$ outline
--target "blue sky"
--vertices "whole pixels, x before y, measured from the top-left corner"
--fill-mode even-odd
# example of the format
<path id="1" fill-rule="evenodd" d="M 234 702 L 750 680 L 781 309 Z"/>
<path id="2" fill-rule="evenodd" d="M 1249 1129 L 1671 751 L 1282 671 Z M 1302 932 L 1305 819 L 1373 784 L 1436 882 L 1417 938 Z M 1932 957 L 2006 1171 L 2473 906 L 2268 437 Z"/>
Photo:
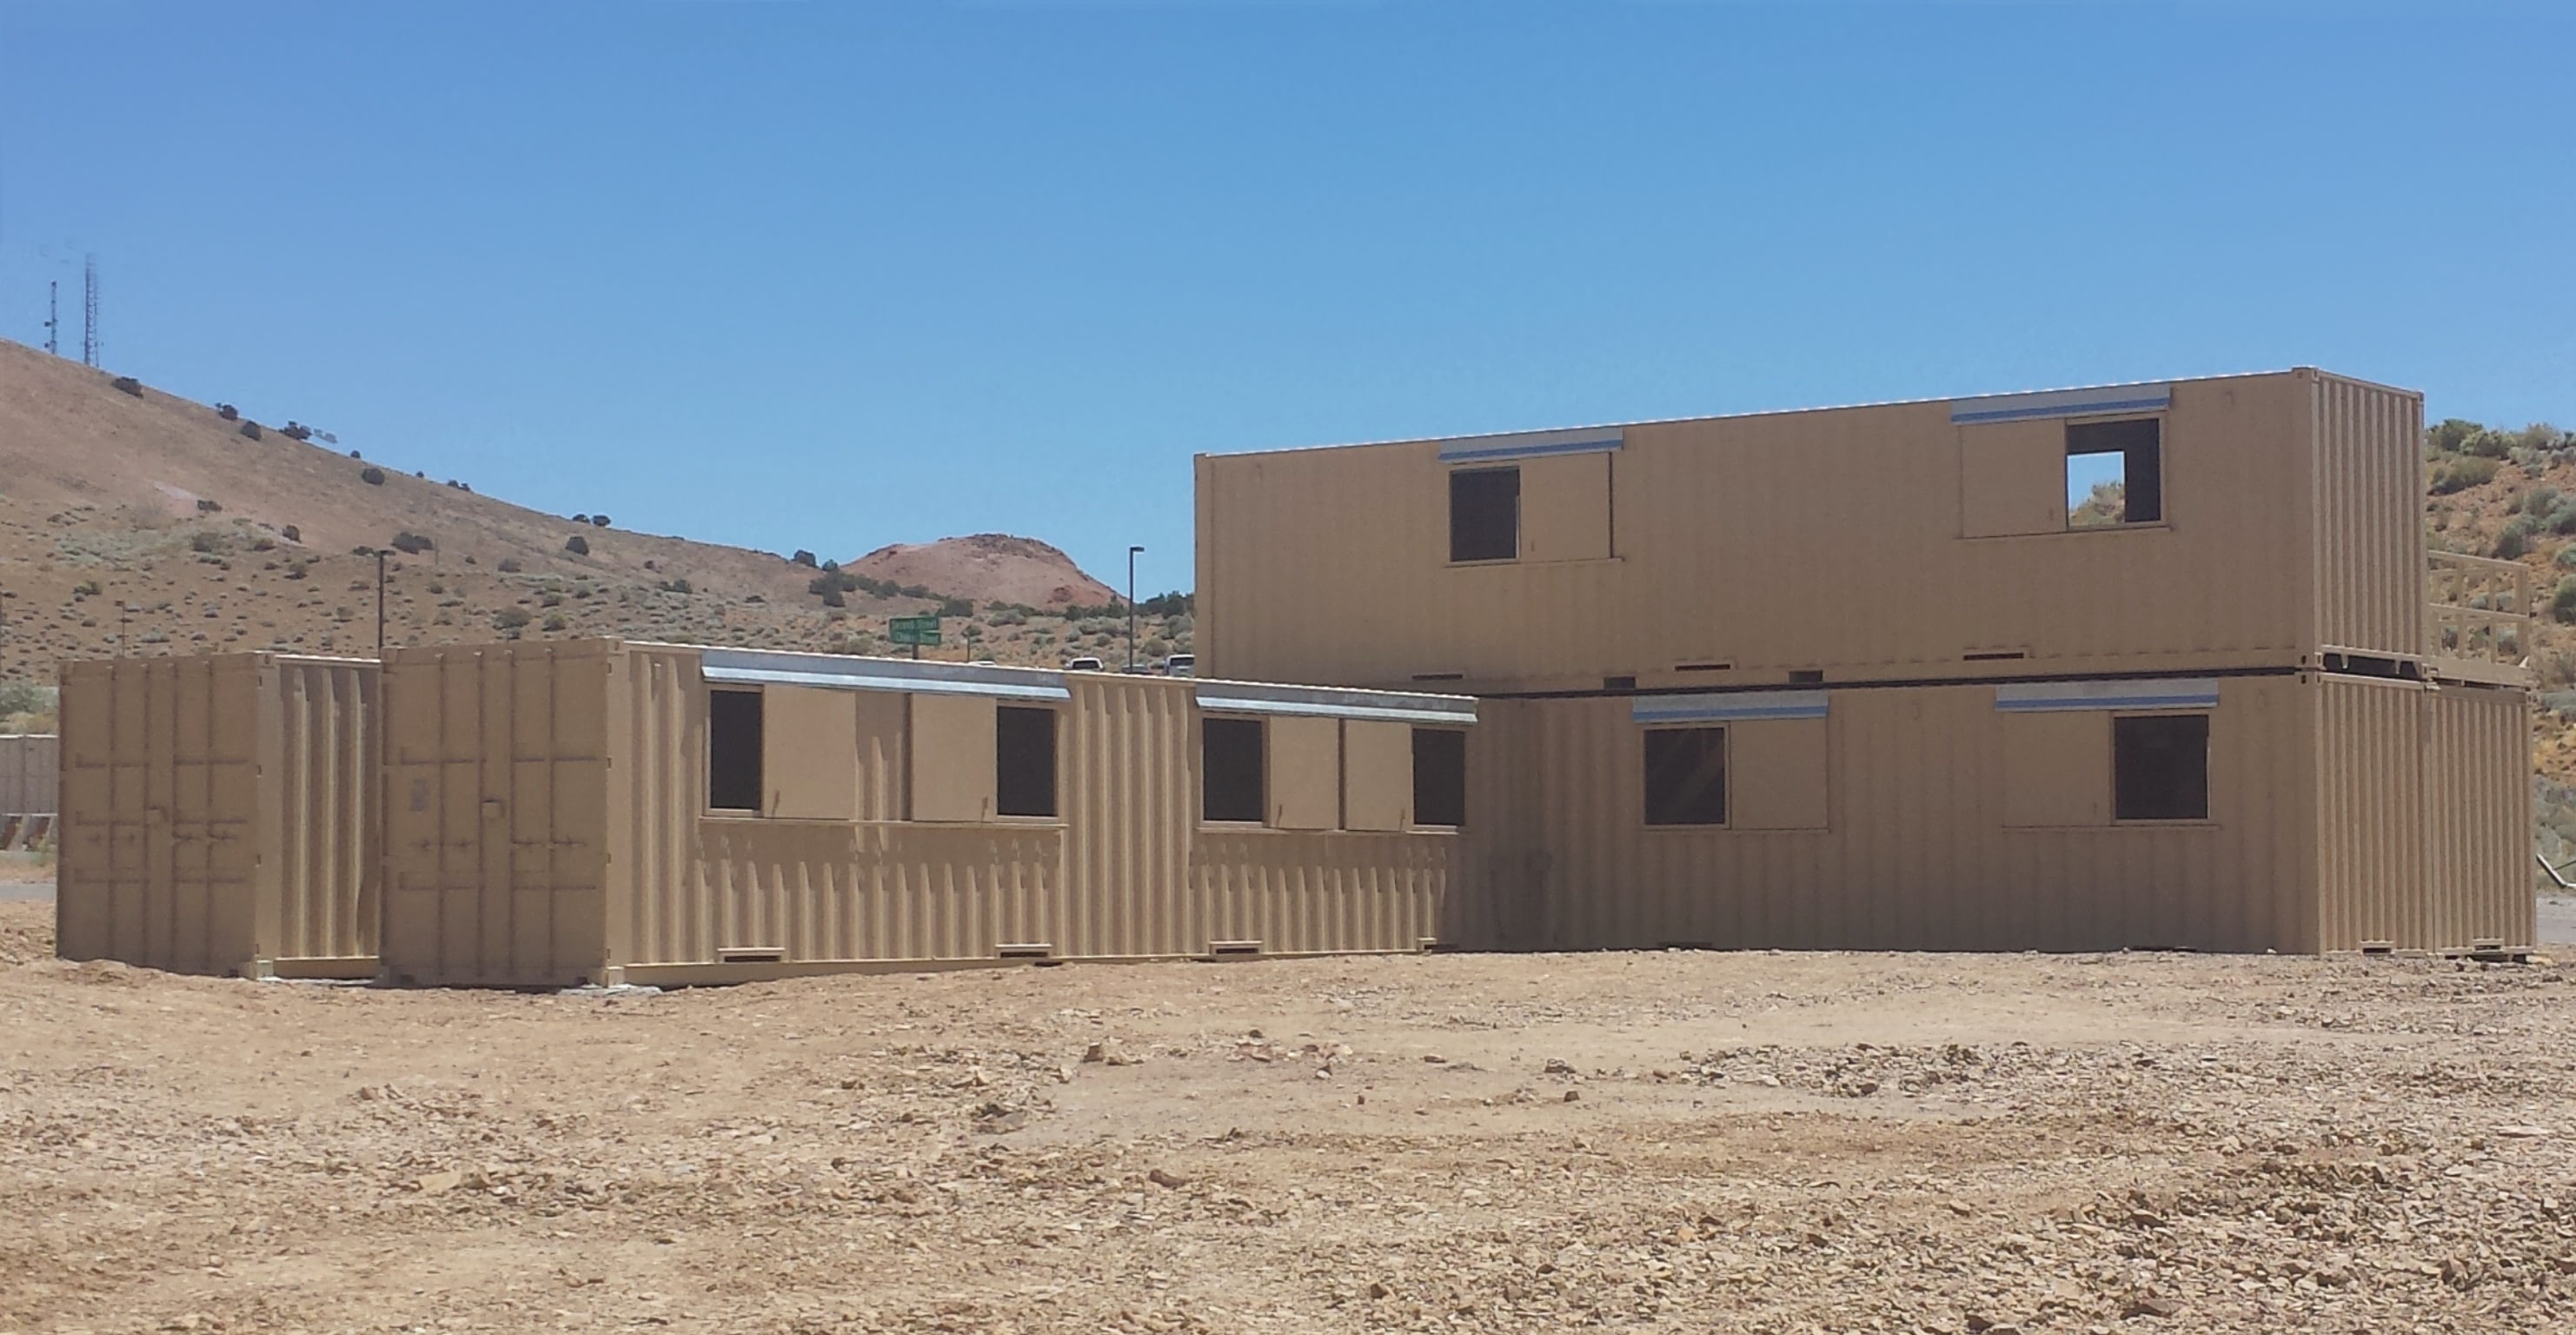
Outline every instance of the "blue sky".
<path id="1" fill-rule="evenodd" d="M 2431 413 L 2509 422 L 2576 417 L 2576 5 L 2295 3 L 1132 2 L 147 3 L 143 0 L 0 0 L 0 336 L 40 343 L 46 278 L 77 294 L 81 254 L 100 257 L 105 363 L 175 392 L 320 425 L 375 458 L 550 510 L 608 510 L 624 526 L 827 556 L 980 529 L 1042 536 L 1114 581 L 1138 541 L 1148 590 L 1189 585 L 1191 454 L 2315 365 L 2425 389 Z"/>

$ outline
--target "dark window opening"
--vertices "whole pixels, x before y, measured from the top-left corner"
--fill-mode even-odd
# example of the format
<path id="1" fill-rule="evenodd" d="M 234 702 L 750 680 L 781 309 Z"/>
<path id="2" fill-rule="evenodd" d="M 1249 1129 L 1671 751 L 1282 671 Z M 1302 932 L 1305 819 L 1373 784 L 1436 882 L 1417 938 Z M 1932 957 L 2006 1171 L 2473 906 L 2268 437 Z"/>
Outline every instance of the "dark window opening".
<path id="1" fill-rule="evenodd" d="M 2161 419 L 2137 419 L 2069 423 L 2066 428 L 2068 525 L 2072 528 L 2154 522 L 2161 520 Z"/>
<path id="2" fill-rule="evenodd" d="M 1643 734 L 1645 767 L 1645 821 L 1650 826 L 1723 826 L 1727 820 L 1726 733 L 1723 727 L 1648 730 Z"/>
<path id="3" fill-rule="evenodd" d="M 1265 729 L 1259 719 L 1208 718 L 1203 720 L 1203 819 L 1210 822 L 1262 822 L 1266 813 Z"/>
<path id="4" fill-rule="evenodd" d="M 996 710 L 996 813 L 1003 816 L 1050 817 L 1057 815 L 1057 711 L 1049 708 L 998 706 Z"/>
<path id="5" fill-rule="evenodd" d="M 1521 477 L 1517 468 L 1456 471 L 1450 474 L 1450 512 L 1451 562 L 1464 562 L 1517 559 L 1518 553 L 1518 513 Z"/>
<path id="6" fill-rule="evenodd" d="M 1633 675 L 1616 675 L 1603 677 L 1603 689 L 1610 691 L 1634 690 L 1637 685 L 1637 678 Z"/>
<path id="7" fill-rule="evenodd" d="M 1466 793 L 1465 732 L 1454 729 L 1416 727 L 1412 731 L 1413 783 L 1413 823 L 1420 826 L 1461 827 L 1464 823 Z"/>
<path id="8" fill-rule="evenodd" d="M 1820 684 L 1824 681 L 1824 672 L 1819 669 L 1801 669 L 1788 672 L 1788 679 L 1791 684 L 1809 685 Z"/>
<path id="9" fill-rule="evenodd" d="M 2114 813 L 2117 820 L 2208 820 L 2208 756 L 2209 716 L 2205 714 L 2114 717 L 2113 741 L 2115 776 Z"/>
<path id="10" fill-rule="evenodd" d="M 763 777 L 763 697 L 756 691 L 717 690 L 709 693 L 708 760 L 709 809 L 757 812 L 762 809 Z"/>

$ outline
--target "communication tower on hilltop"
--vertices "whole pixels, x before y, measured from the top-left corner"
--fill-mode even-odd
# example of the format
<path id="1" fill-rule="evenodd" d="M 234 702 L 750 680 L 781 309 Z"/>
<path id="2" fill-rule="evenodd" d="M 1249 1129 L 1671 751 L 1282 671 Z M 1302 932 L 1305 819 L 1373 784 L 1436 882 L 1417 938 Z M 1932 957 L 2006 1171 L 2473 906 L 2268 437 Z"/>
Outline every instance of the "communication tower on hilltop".
<path id="1" fill-rule="evenodd" d="M 85 365 L 95 368 L 99 365 L 99 356 L 97 332 L 98 314 L 98 279 L 94 254 L 85 259 L 85 299 L 83 357 Z"/>
<path id="2" fill-rule="evenodd" d="M 58 280 L 49 280 L 48 318 L 44 326 L 47 332 L 46 349 L 49 354 L 59 355 L 57 333 L 59 321 L 58 306 Z"/>

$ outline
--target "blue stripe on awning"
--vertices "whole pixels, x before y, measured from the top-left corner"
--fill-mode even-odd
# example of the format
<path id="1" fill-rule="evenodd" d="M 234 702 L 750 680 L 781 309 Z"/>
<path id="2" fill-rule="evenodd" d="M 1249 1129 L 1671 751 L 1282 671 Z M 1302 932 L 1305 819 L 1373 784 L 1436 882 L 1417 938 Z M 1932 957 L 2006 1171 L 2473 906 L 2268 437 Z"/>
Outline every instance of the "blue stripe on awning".
<path id="1" fill-rule="evenodd" d="M 1515 459 L 1556 455 L 1618 451 L 1624 444 L 1624 431 L 1619 428 L 1588 428 L 1457 439 L 1441 443 L 1438 459 L 1445 464 L 1506 461 Z"/>
<path id="2" fill-rule="evenodd" d="M 1056 701 L 1071 699 L 1060 671 L 777 651 L 711 648 L 701 650 L 701 672 L 709 682 L 740 684 L 774 684 L 850 690 L 890 691 Z"/>
<path id="3" fill-rule="evenodd" d="M 1955 426 L 2037 418 L 2157 411 L 2170 407 L 2171 385 L 2137 385 L 2000 395 L 1957 400 L 1951 404 L 1951 420 Z"/>
<path id="4" fill-rule="evenodd" d="M 1197 687 L 1194 697 L 1203 712 L 1298 715 L 1464 727 L 1476 723 L 1476 701 L 1471 697 L 1232 682 L 1208 682 Z"/>
<path id="5" fill-rule="evenodd" d="M 1995 709 L 2004 712 L 2044 712 L 2121 709 L 2214 708 L 2219 704 L 2219 684 L 2216 679 L 2178 679 L 2004 684 L 1995 688 Z"/>
<path id="6" fill-rule="evenodd" d="M 1631 712 L 1633 722 L 1641 724 L 1679 722 L 1822 718 L 1828 716 L 1828 694 L 1822 691 L 1740 692 L 1632 697 Z"/>

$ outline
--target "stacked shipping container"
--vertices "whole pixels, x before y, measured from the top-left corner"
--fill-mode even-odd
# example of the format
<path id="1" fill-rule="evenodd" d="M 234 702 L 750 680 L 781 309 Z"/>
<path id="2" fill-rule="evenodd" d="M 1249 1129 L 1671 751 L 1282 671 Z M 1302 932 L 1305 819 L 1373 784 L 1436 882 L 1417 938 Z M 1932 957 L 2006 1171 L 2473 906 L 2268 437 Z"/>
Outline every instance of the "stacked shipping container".
<path id="1" fill-rule="evenodd" d="M 1434 681 L 1483 696 L 1460 885 L 1443 939 L 1494 947 L 1784 946 L 1882 948 L 2506 949 L 2531 943 L 2524 670 L 2451 652 L 2427 624 L 2418 396 L 2304 369 L 2272 375 L 1199 459 L 1200 662 L 1215 674 L 1399 686 Z"/>

